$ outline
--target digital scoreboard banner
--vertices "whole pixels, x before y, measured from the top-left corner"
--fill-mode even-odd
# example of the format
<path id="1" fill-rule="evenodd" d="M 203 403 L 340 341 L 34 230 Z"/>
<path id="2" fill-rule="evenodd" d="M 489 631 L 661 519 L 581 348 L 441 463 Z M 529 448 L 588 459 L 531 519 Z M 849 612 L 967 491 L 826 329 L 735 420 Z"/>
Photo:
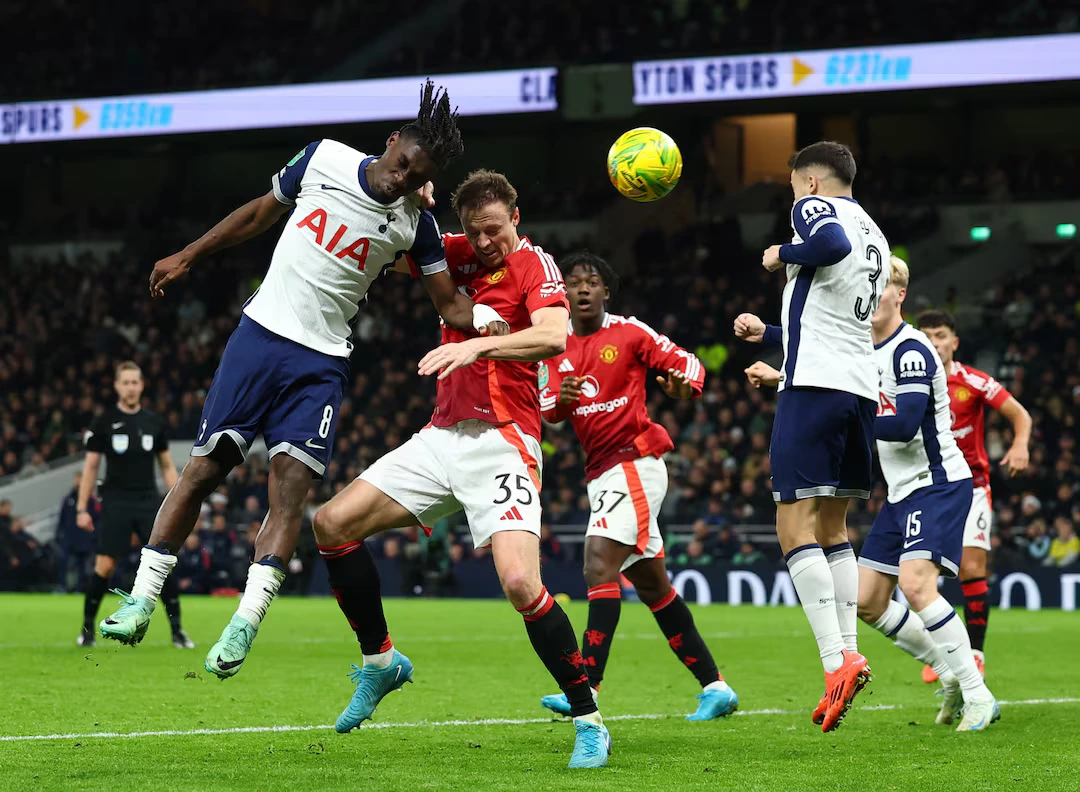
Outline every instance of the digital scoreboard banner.
<path id="1" fill-rule="evenodd" d="M 878 47 L 635 62 L 634 67 L 634 104 L 644 105 L 755 99 L 797 96 L 1059 81 L 1080 79 L 1080 34 L 1071 34 Z"/>
<path id="2" fill-rule="evenodd" d="M 331 124 L 406 120 L 416 116 L 424 77 L 393 78 L 221 90 L 0 105 L 0 143 L 16 143 L 190 133 Z M 499 115 L 556 110 L 556 68 L 531 69 L 431 76 L 437 86 L 444 86 L 463 116 Z"/>

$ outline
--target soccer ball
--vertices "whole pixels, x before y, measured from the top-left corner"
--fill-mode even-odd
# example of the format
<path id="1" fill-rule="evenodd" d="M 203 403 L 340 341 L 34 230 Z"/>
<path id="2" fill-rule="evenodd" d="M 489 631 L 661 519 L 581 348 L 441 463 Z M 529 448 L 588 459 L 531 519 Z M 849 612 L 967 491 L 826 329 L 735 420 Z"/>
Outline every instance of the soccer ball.
<path id="1" fill-rule="evenodd" d="M 678 147 L 672 138 L 662 131 L 647 127 L 640 127 L 626 132 L 617 139 L 608 151 L 608 174 L 613 185 L 624 196 L 638 202 L 653 202 L 665 196 L 678 184 L 682 171 L 682 157 Z"/>

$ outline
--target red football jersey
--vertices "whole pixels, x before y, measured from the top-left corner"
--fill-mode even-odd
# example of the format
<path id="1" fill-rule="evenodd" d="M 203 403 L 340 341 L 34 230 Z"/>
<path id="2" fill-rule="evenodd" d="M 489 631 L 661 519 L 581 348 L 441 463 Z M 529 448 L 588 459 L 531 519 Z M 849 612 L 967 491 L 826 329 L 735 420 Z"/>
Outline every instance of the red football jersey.
<path id="1" fill-rule="evenodd" d="M 517 250 L 505 258 L 501 267 L 483 268 L 464 235 L 444 235 L 448 265 L 456 281 L 474 301 L 488 305 L 508 322 L 513 333 L 531 327 L 531 313 L 547 307 L 561 307 L 569 311 L 564 280 L 552 257 L 525 238 L 521 239 Z M 437 384 L 437 404 L 432 419 L 432 425 L 444 427 L 469 419 L 477 419 L 498 425 L 514 423 L 525 433 L 539 440 L 541 436 L 538 379 L 539 363 L 480 359 L 470 366 L 455 371 Z M 478 335 L 474 330 L 463 331 L 443 326 L 442 343 L 459 342 Z"/>
<path id="2" fill-rule="evenodd" d="M 953 434 L 972 472 L 974 487 L 989 487 L 989 461 L 985 445 L 984 412 L 987 405 L 998 411 L 1010 397 L 1010 393 L 991 376 L 972 367 L 953 361 L 948 380 Z"/>
<path id="3" fill-rule="evenodd" d="M 695 398 L 702 394 L 705 370 L 698 358 L 635 318 L 606 314 L 601 329 L 588 336 L 569 335 L 566 352 L 546 362 L 546 371 L 541 370 L 541 405 L 545 419 L 555 423 L 569 418 L 586 452 L 586 478 L 590 481 L 621 462 L 647 456 L 659 457 L 675 447 L 664 427 L 651 421 L 646 408 L 645 378 L 651 368 L 665 372 L 672 368 L 684 372 L 690 380 Z M 559 390 L 564 376 L 585 377 L 580 403 L 567 405 L 558 401 Z"/>

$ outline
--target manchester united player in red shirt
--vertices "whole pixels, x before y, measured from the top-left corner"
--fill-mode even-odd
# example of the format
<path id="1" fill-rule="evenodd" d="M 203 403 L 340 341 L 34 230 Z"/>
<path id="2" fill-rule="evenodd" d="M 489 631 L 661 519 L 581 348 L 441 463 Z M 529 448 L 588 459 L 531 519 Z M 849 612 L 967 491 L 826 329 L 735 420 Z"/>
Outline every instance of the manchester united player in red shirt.
<path id="1" fill-rule="evenodd" d="M 551 257 L 518 235 L 517 193 L 503 174 L 477 170 L 460 185 L 451 199 L 465 236 L 446 238 L 447 260 L 461 288 L 476 301 L 492 308 L 510 325 L 510 334 L 489 338 L 444 327 L 441 346 L 426 355 L 419 364 L 420 375 L 438 374 L 437 404 L 430 424 L 401 446 L 380 459 L 315 515 L 314 526 L 333 590 L 360 643 L 364 666 L 354 668 L 355 693 L 335 726 L 345 733 L 370 717 L 383 697 L 412 678 L 413 664 L 391 643 L 382 607 L 377 567 L 363 540 L 380 531 L 419 524 L 428 525 L 459 510 L 466 512 L 475 547 L 489 546 L 505 594 L 523 616 L 534 649 L 569 700 L 577 737 L 570 768 L 605 766 L 611 743 L 590 690 L 579 645 L 568 617 L 543 586 L 540 573 L 540 413 L 536 363 L 564 350 L 568 329 L 568 306 L 562 276 Z"/>
<path id="2" fill-rule="evenodd" d="M 990 482 L 990 466 L 985 445 L 984 414 L 986 405 L 1000 412 L 1012 423 L 1014 442 L 1000 463 L 1014 477 L 1027 469 L 1029 461 L 1028 447 L 1032 425 L 1030 414 L 1004 387 L 988 374 L 953 360 L 959 341 L 955 319 L 945 311 L 924 311 L 918 318 L 918 325 L 935 346 L 947 373 L 953 423 L 952 431 L 973 474 L 974 496 L 965 527 L 959 578 L 965 599 L 965 621 L 978 666 L 984 675 L 984 645 L 990 606 L 987 579 L 987 563 L 990 544 L 992 517 Z M 931 684 L 938 678 L 931 667 L 925 666 L 923 680 Z"/>
<path id="3" fill-rule="evenodd" d="M 573 327 L 564 353 L 548 361 L 540 370 L 541 406 L 546 420 L 556 423 L 569 418 L 585 450 L 587 489 L 593 509 L 586 534 L 584 573 L 588 587 L 589 615 L 582 648 L 591 688 L 598 692 L 621 609 L 620 571 L 625 574 L 654 615 L 671 648 L 702 685 L 700 704 L 690 720 L 707 720 L 729 714 L 737 708 L 738 696 L 724 681 L 686 606 L 669 583 L 657 517 L 669 484 L 662 455 L 675 448 L 665 428 L 651 421 L 646 408 L 645 380 L 650 368 L 667 374 L 656 378 L 669 397 L 685 399 L 701 396 L 705 373 L 699 359 L 635 318 L 606 313 L 605 305 L 617 288 L 617 276 L 602 258 L 584 251 L 563 259 Z M 571 714 L 565 695 L 544 696 L 541 705 L 561 714 Z"/>

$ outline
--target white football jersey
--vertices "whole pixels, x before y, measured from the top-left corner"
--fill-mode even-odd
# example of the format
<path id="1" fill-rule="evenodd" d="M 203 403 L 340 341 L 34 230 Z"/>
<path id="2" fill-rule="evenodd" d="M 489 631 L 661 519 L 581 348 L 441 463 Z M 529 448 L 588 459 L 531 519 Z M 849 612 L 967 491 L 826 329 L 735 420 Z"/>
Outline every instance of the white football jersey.
<path id="1" fill-rule="evenodd" d="M 905 323 L 890 338 L 875 347 L 874 357 L 880 374 L 878 415 L 896 415 L 897 396 L 906 393 L 926 393 L 929 398 L 919 430 L 909 442 L 877 441 L 880 464 L 888 487 L 888 501 L 895 504 L 917 490 L 932 485 L 971 479 L 972 474 L 953 436 L 947 376 L 936 350 L 924 333 Z"/>
<path id="2" fill-rule="evenodd" d="M 870 322 L 888 280 L 890 252 L 888 242 L 876 224 L 856 201 L 844 198 L 809 196 L 797 202 L 792 210 L 793 244 L 800 244 L 826 225 L 839 224 L 850 242 L 851 252 L 837 264 L 818 267 L 787 264 L 788 280 L 783 293 L 782 319 L 784 358 L 779 388 L 811 387 L 848 392 L 872 400 L 877 398 L 877 373 L 873 358 Z"/>
<path id="3" fill-rule="evenodd" d="M 287 219 L 262 285 L 243 308 L 245 313 L 264 328 L 314 350 L 339 357 L 348 357 L 352 349 L 351 324 L 372 282 L 402 254 L 409 254 L 424 275 L 447 269 L 440 233 L 431 212 L 416 208 L 407 196 L 386 205 L 371 193 L 363 171 L 373 158 L 337 141 L 327 139 L 311 143 L 272 178 L 274 195 L 281 203 L 295 207 Z"/>

